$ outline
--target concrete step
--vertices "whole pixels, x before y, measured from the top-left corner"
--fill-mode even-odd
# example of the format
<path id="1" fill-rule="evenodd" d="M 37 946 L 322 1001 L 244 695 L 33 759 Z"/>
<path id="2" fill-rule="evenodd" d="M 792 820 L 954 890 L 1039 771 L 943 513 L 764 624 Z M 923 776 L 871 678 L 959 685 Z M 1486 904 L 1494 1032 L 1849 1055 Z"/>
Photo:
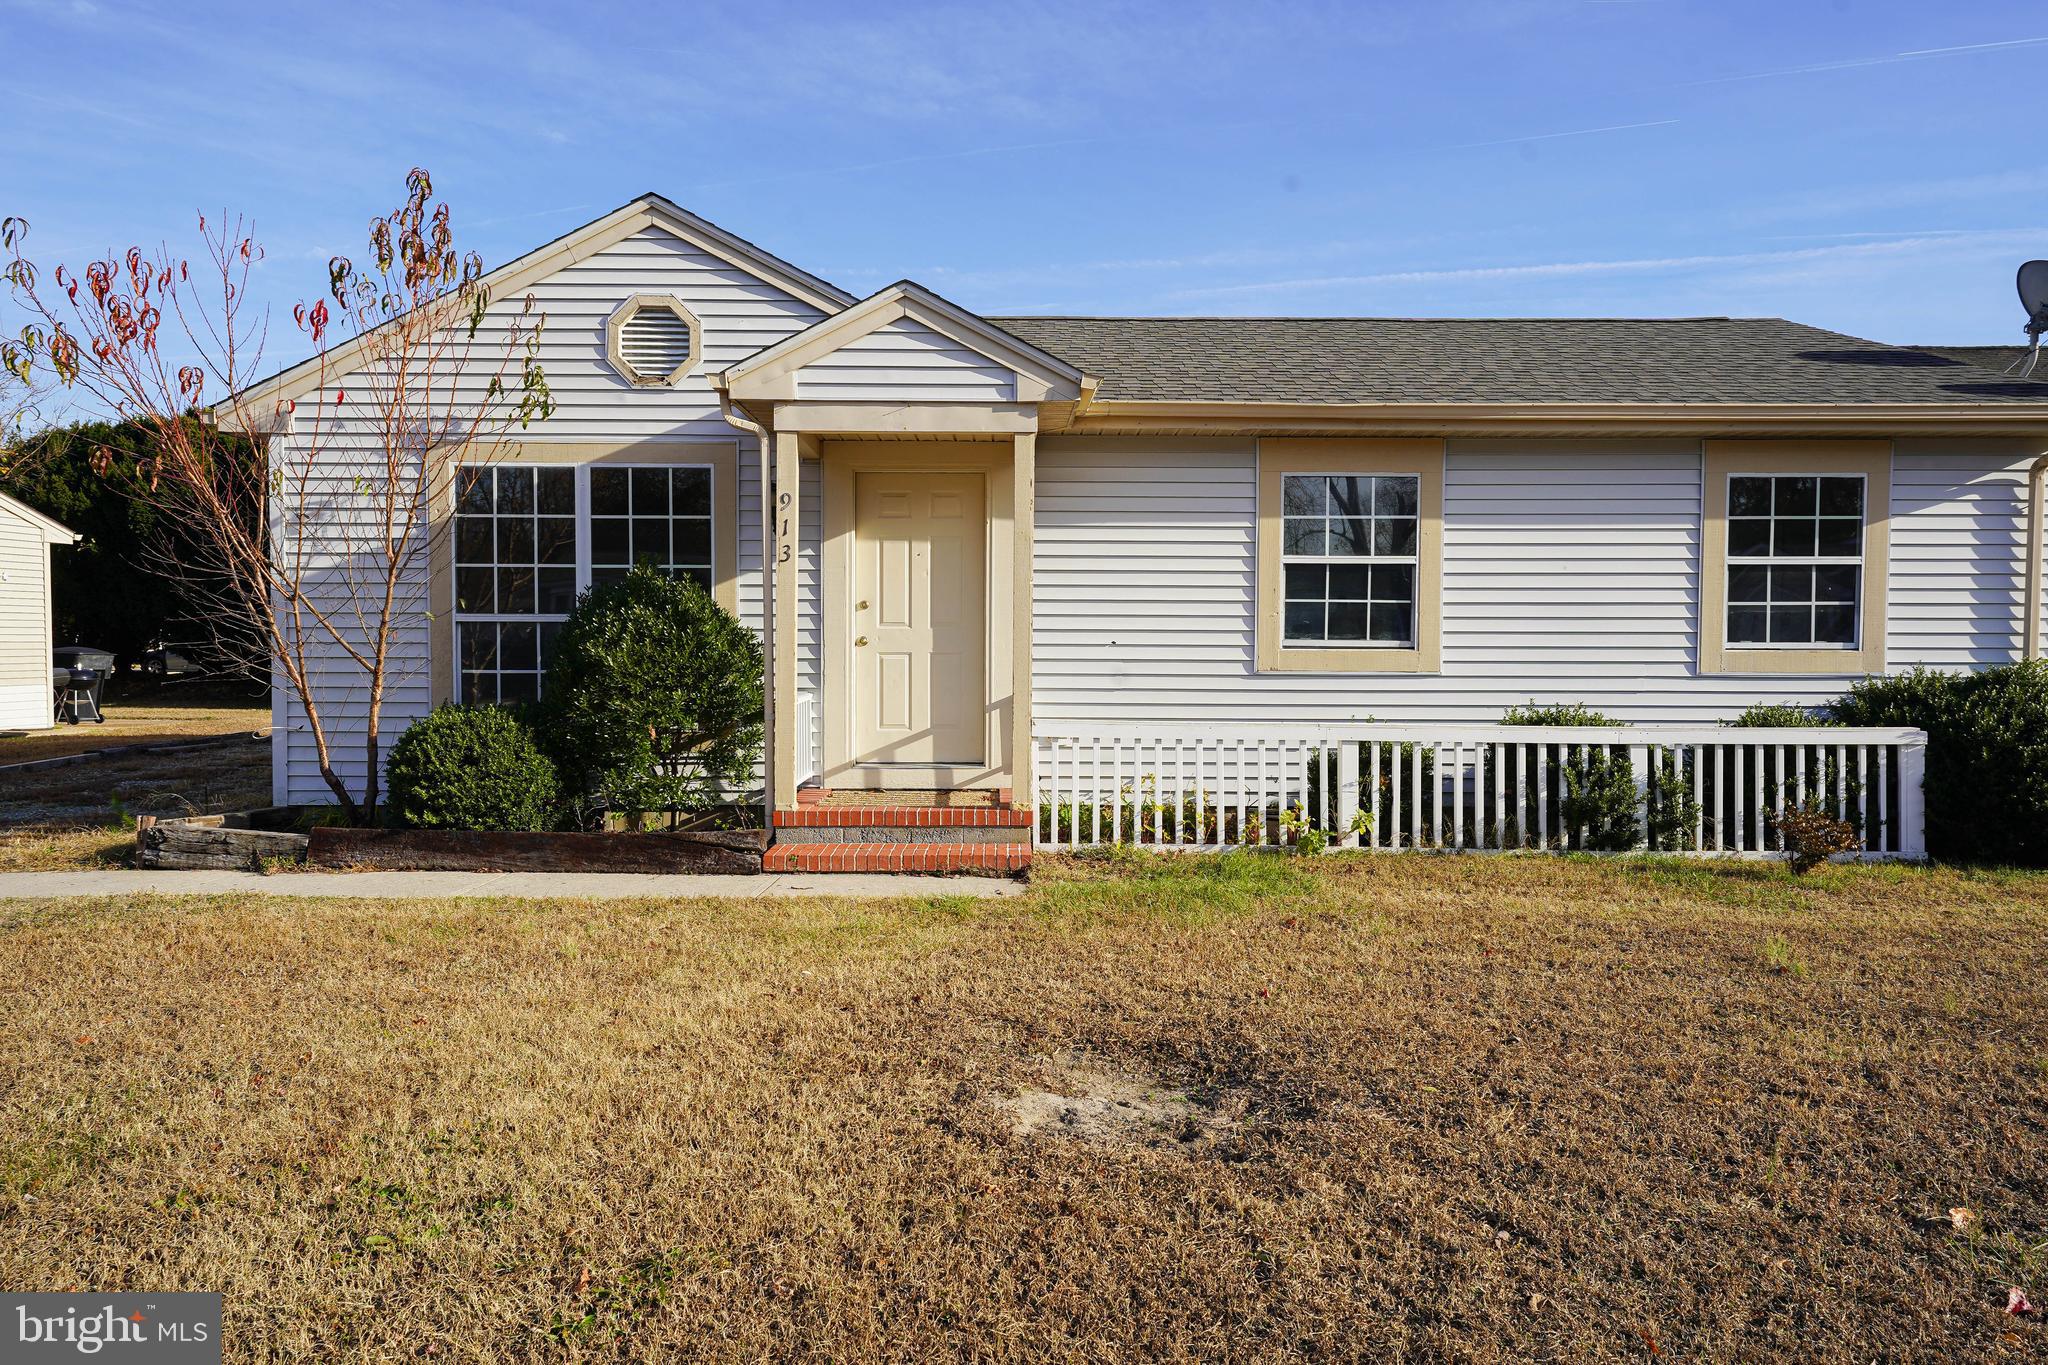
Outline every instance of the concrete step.
<path id="1" fill-rule="evenodd" d="M 1029 843 L 997 842 L 898 843 L 880 842 L 776 842 L 765 852 L 764 870 L 770 873 L 797 872 L 885 872 L 1013 874 L 1029 869 L 1032 853 Z"/>
<path id="2" fill-rule="evenodd" d="M 878 806 L 805 806 L 774 811 L 773 822 L 777 844 L 873 843 L 887 845 L 1030 844 L 1032 816 L 1029 811 L 997 807 Z"/>

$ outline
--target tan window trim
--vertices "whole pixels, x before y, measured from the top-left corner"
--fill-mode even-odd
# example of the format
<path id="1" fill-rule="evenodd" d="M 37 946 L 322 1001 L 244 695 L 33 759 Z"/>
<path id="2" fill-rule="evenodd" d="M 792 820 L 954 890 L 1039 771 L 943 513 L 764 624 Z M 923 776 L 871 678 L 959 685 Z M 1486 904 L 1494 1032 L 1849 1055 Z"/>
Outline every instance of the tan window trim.
<path id="1" fill-rule="evenodd" d="M 1445 443 L 1438 439 L 1318 438 L 1265 438 L 1258 442 L 1256 667 L 1259 672 L 1434 673 L 1441 669 L 1442 514 Z M 1420 476 L 1415 645 L 1408 647 L 1308 648 L 1283 644 L 1282 481 L 1286 474 L 1411 474 Z"/>
<path id="2" fill-rule="evenodd" d="M 713 476 L 713 598 L 721 606 L 737 615 L 739 492 L 738 445 L 736 440 L 670 441 L 618 443 L 526 441 L 509 447 L 481 463 L 555 465 L 709 465 Z M 429 613 L 431 703 L 437 706 L 454 698 L 455 623 L 453 609 L 453 478 L 435 501 L 434 519 L 428 531 L 430 552 Z M 459 450 L 445 452 L 451 466 L 463 463 Z M 587 521 L 587 510 L 579 507 L 578 522 Z"/>
<path id="3" fill-rule="evenodd" d="M 1892 447 L 1890 441 L 1710 440 L 1703 443 L 1703 517 L 1699 673 L 1706 674 L 1850 675 L 1882 673 L 1886 662 L 1889 509 L 1891 498 Z M 1727 531 L 1729 479 L 1738 474 L 1776 475 L 1807 474 L 1861 474 L 1865 480 L 1863 568 L 1859 589 L 1858 649 L 1753 649 L 1729 646 L 1726 641 Z"/>

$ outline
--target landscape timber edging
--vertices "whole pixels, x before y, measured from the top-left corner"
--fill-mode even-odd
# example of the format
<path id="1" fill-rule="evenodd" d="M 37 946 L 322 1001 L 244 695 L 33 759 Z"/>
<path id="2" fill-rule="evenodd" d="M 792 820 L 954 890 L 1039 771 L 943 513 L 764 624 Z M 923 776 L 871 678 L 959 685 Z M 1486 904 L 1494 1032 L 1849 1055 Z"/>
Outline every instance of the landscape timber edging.
<path id="1" fill-rule="evenodd" d="M 307 859 L 313 866 L 430 871 L 519 871 L 761 874 L 768 830 L 647 832 L 643 833 L 509 832 L 323 827 L 313 829 Z"/>

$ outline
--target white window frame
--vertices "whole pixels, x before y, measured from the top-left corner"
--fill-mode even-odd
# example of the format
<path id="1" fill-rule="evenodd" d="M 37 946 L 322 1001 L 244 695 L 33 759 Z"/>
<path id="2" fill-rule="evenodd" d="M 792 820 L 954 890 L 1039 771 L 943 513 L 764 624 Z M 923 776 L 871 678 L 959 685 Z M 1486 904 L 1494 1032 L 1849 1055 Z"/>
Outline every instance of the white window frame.
<path id="1" fill-rule="evenodd" d="M 1421 502 L 1424 477 L 1420 471 L 1331 471 L 1289 470 L 1281 473 L 1282 506 L 1279 512 L 1280 556 L 1280 603 L 1279 642 L 1281 650 L 1418 650 L 1420 645 L 1421 620 L 1423 520 Z M 1411 479 L 1416 487 L 1416 510 L 1409 519 L 1416 523 L 1416 552 L 1408 555 L 1305 555 L 1288 553 L 1286 546 L 1285 490 L 1288 479 L 1309 478 L 1323 479 L 1327 496 L 1327 482 L 1337 479 Z M 1314 565 L 1370 568 L 1379 565 L 1410 567 L 1409 632 L 1405 641 L 1354 639 L 1349 640 L 1292 638 L 1287 635 L 1285 576 L 1289 565 Z M 1326 581 L 1324 600 L 1326 635 L 1328 598 Z M 1367 602 L 1367 622 L 1370 630 L 1370 606 Z M 1326 510 L 1324 517 L 1326 530 L 1330 516 Z M 1368 513 L 1368 523 L 1379 519 Z"/>
<path id="2" fill-rule="evenodd" d="M 1786 470 L 1728 472 L 1725 493 L 1730 542 L 1724 551 L 1722 571 L 1721 630 L 1726 650 L 1802 650 L 1853 653 L 1861 651 L 1865 617 L 1864 583 L 1869 534 L 1870 478 L 1861 472 L 1819 471 Z M 1772 511 L 1767 519 L 1775 525 L 1775 485 L 1777 480 L 1810 478 L 1816 481 L 1816 519 L 1821 480 L 1832 479 L 1854 480 L 1860 487 L 1858 526 L 1858 553 L 1854 556 L 1738 556 L 1732 551 L 1733 523 L 1737 520 L 1754 520 L 1734 515 L 1733 483 L 1738 479 L 1764 479 L 1772 482 Z M 1854 629 L 1852 641 L 1737 641 L 1730 632 L 1729 617 L 1734 609 L 1733 574 L 1738 567 L 1766 569 L 1842 567 L 1855 569 L 1855 595 L 1850 604 Z M 1765 633 L 1769 634 L 1769 610 L 1766 606 Z"/>
<path id="3" fill-rule="evenodd" d="M 462 612 L 458 607 L 461 564 L 455 518 L 460 516 L 461 474 L 463 470 L 517 468 L 533 470 L 566 469 L 572 472 L 575 527 L 574 588 L 579 596 L 590 587 L 593 573 L 591 472 L 598 468 L 630 472 L 640 469 L 700 469 L 709 481 L 709 515 L 711 579 L 715 590 L 718 577 L 719 500 L 721 492 L 716 464 L 698 460 L 570 463 L 558 461 L 498 461 L 475 464 L 457 463 L 450 483 L 448 603 L 451 635 L 450 640 L 451 695 L 458 703 L 464 698 L 461 627 L 466 624 L 558 624 L 567 619 L 567 613 L 518 614 Z"/>

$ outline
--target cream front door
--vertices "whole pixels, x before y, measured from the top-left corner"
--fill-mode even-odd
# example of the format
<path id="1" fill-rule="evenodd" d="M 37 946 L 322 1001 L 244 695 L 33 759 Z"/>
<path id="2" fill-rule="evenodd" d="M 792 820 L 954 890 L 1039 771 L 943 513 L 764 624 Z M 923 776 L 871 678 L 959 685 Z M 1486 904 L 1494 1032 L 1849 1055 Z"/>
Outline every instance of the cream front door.
<path id="1" fill-rule="evenodd" d="M 853 593 L 854 762 L 859 764 L 980 765 L 986 759 L 986 480 L 980 473 L 856 473 Z"/>

